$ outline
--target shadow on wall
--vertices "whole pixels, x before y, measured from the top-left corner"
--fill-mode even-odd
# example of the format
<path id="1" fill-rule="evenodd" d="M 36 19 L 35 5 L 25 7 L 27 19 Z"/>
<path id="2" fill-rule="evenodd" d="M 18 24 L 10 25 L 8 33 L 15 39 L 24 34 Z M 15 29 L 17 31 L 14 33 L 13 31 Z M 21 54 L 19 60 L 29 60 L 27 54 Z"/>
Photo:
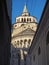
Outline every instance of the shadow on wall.
<path id="1" fill-rule="evenodd" d="M 7 1 L 11 2 L 11 0 L 10 1 L 8 0 L 0 0 L 0 65 L 9 65 L 10 63 L 10 44 L 11 38 L 10 40 L 11 36 L 11 18 L 10 20 L 11 14 L 10 17 L 8 16 L 10 12 L 10 10 L 8 14 L 8 10 L 9 10 L 12 8 L 8 9 L 7 6 Z"/>

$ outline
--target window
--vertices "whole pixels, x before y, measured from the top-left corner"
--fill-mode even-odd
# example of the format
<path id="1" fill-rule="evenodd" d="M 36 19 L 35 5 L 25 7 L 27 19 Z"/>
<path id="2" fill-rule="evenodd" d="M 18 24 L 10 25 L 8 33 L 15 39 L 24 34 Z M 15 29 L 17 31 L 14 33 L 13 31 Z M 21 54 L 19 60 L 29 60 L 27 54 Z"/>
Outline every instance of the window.
<path id="1" fill-rule="evenodd" d="M 23 40 L 20 40 L 20 44 L 22 45 Z"/>
<path id="2" fill-rule="evenodd" d="M 33 22 L 35 22 L 35 19 L 33 19 Z"/>
<path id="3" fill-rule="evenodd" d="M 27 39 L 25 39 L 24 42 L 24 48 L 26 45 Z"/>
<path id="4" fill-rule="evenodd" d="M 28 17 L 27 20 L 28 21 L 29 21 Z"/>
<path id="5" fill-rule="evenodd" d="M 23 23 L 23 18 L 21 19 L 22 21 Z"/>
<path id="6" fill-rule="evenodd" d="M 29 46 L 31 42 L 31 39 L 29 39 L 28 42 Z"/>
<path id="7" fill-rule="evenodd" d="M 21 24 L 21 26 L 24 26 L 24 24 Z"/>
<path id="8" fill-rule="evenodd" d="M 26 22 L 26 19 L 24 17 L 24 22 Z"/>
<path id="9" fill-rule="evenodd" d="M 14 45 L 15 47 L 16 45 L 16 40 Z"/>
<path id="10" fill-rule="evenodd" d="M 35 54 L 33 57 L 33 61 L 35 61 Z"/>
<path id="11" fill-rule="evenodd" d="M 27 39 L 25 39 L 24 42 L 25 44 L 27 41 Z"/>
<path id="12" fill-rule="evenodd" d="M 46 40 L 46 45 L 48 45 L 49 43 L 49 32 L 48 32 Z"/>
<path id="13" fill-rule="evenodd" d="M 20 19 L 17 19 L 17 22 L 20 22 Z"/>
<path id="14" fill-rule="evenodd" d="M 17 41 L 17 45 L 19 45 L 19 41 Z"/>
<path id="15" fill-rule="evenodd" d="M 15 42 L 16 44 L 16 41 Z"/>
<path id="16" fill-rule="evenodd" d="M 31 23 L 31 19 L 30 17 L 30 21 Z"/>
<path id="17" fill-rule="evenodd" d="M 41 52 L 41 48 L 39 46 L 38 50 L 38 54 L 39 56 Z"/>
<path id="18" fill-rule="evenodd" d="M 14 26 L 17 27 L 17 25 Z"/>

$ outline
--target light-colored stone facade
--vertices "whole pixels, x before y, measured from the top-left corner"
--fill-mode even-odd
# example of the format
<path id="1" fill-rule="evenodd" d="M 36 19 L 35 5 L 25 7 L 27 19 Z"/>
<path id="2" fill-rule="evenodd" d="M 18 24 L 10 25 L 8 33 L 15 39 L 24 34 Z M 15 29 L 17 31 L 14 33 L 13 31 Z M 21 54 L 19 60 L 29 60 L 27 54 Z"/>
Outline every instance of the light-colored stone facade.
<path id="1" fill-rule="evenodd" d="M 33 39 L 32 44 L 29 50 L 29 55 L 28 56 L 29 60 L 27 60 L 31 62 L 27 63 L 27 65 L 49 65 L 49 2 L 47 2 L 45 8 L 41 19 L 36 32 L 34 37 L 34 41 Z"/>
<path id="2" fill-rule="evenodd" d="M 32 41 L 37 28 L 37 21 L 35 17 L 30 16 L 30 14 L 29 14 L 27 9 L 25 4 L 24 9 L 22 15 L 16 18 L 16 22 L 17 23 L 13 24 L 12 29 L 12 34 L 11 47 L 11 65 L 25 65 L 26 57 L 26 56 L 31 45 L 31 43 Z"/>

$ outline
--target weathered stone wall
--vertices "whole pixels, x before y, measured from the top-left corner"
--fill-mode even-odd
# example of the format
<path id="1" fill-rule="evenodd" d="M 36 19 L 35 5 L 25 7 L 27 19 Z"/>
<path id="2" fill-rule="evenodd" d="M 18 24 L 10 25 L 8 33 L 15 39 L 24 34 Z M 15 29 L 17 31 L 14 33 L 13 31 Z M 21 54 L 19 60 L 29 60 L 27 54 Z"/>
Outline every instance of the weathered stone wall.
<path id="1" fill-rule="evenodd" d="M 32 64 L 30 65 L 49 65 L 49 51 L 48 53 L 49 45 L 49 41 L 47 41 L 47 33 L 48 35 L 48 39 L 49 37 L 49 2 L 48 2 L 45 8 L 45 10 L 40 24 L 38 29 L 37 30 L 36 34 L 34 38 L 33 43 L 30 49 L 29 54 L 31 57 L 30 58 L 32 59 L 30 63 Z"/>

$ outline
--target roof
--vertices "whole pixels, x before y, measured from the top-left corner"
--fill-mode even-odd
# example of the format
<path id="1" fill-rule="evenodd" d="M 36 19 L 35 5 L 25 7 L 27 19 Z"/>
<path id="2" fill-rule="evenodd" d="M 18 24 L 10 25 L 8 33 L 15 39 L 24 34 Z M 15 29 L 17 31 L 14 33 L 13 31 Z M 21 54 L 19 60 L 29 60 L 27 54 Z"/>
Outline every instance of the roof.
<path id="1" fill-rule="evenodd" d="M 26 3 L 24 7 L 23 13 L 28 12 L 26 5 Z"/>
<path id="2" fill-rule="evenodd" d="M 22 15 L 25 16 L 29 16 L 29 13 L 27 9 L 27 8 L 25 3 Z"/>

